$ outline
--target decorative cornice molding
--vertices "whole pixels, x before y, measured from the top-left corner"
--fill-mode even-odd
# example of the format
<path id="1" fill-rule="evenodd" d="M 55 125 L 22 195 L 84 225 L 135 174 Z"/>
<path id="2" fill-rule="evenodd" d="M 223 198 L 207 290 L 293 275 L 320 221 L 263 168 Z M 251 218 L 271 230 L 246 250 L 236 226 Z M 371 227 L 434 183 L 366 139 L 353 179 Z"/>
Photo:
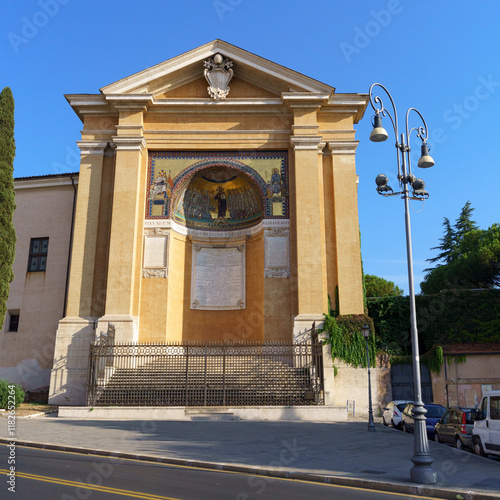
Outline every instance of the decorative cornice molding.
<path id="1" fill-rule="evenodd" d="M 313 133 L 317 133 L 318 129 L 319 131 L 319 126 L 317 125 L 292 125 L 292 131 L 297 131 L 310 130 L 315 132 Z"/>
<path id="2" fill-rule="evenodd" d="M 226 130 L 213 129 L 211 130 L 144 130 L 144 135 L 155 135 L 159 134 L 164 135 L 187 135 L 185 136 L 194 135 L 250 135 L 254 136 L 259 134 L 264 135 L 290 135 L 290 129 L 278 129 L 274 130 L 270 129 L 264 129 L 246 130 L 242 129 Z"/>
<path id="3" fill-rule="evenodd" d="M 322 137 L 320 136 L 290 136 L 290 143 L 295 150 L 312 150 L 317 151 L 320 143 L 321 143 Z"/>
<path id="4" fill-rule="evenodd" d="M 146 142 L 145 138 L 140 136 L 136 137 L 131 137 L 113 136 L 113 140 L 116 145 L 116 151 L 138 151 L 142 152 L 146 146 Z"/>
<path id="5" fill-rule="evenodd" d="M 327 103 L 330 96 L 330 94 L 325 93 L 303 92 L 282 92 L 282 98 L 283 102 L 291 108 L 309 108 L 318 109 Z"/>
<path id="6" fill-rule="evenodd" d="M 328 141 L 327 145 L 333 155 L 355 154 L 359 141 L 354 140 L 352 141 Z"/>
<path id="7" fill-rule="evenodd" d="M 144 230 L 146 234 L 166 234 L 162 231 L 170 229 L 179 234 L 200 238 L 231 239 L 239 239 L 259 233 L 262 229 L 269 230 L 288 230 L 290 226 L 290 219 L 267 219 L 262 221 L 257 225 L 247 229 L 231 231 L 207 231 L 190 229 L 180 225 L 170 219 L 154 219 L 144 221 Z M 155 228 L 158 233 L 149 233 Z"/>
<path id="8" fill-rule="evenodd" d="M 368 94 L 332 94 L 329 99 L 327 106 L 321 110 L 322 113 L 330 111 L 339 115 L 339 113 L 353 115 L 354 117 L 354 123 L 358 123 L 362 118 L 367 107 L 369 100 Z"/>
<path id="9" fill-rule="evenodd" d="M 153 100 L 154 106 L 166 106 L 170 107 L 175 106 L 188 106 L 190 107 L 197 106 L 208 107 L 206 106 L 217 107 L 231 107 L 236 105 L 245 106 L 257 106 L 261 105 L 268 106 L 283 106 L 283 101 L 278 98 L 262 98 L 258 97 L 254 98 L 249 97 L 247 98 L 228 98 L 224 100 L 215 101 L 215 100 L 208 98 L 158 98 Z"/>
<path id="10" fill-rule="evenodd" d="M 87 155 L 94 155 L 103 156 L 104 150 L 107 145 L 107 141 L 88 141 L 82 140 L 84 141 L 78 141 L 76 142 L 82 156 Z"/>
<path id="11" fill-rule="evenodd" d="M 110 103 L 114 109 L 119 110 L 133 110 L 146 111 L 153 103 L 154 99 L 153 94 L 109 94 L 105 96 L 106 101 Z"/>

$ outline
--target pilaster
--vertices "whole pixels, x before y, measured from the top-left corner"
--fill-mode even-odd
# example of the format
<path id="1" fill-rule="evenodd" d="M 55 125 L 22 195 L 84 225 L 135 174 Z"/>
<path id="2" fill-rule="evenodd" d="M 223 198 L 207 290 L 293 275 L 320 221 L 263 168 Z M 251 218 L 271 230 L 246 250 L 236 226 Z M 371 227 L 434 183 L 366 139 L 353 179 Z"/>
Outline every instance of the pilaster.
<path id="1" fill-rule="evenodd" d="M 325 220 L 324 226 L 325 230 L 326 264 L 327 288 L 327 292 L 330 299 L 332 308 L 336 308 L 336 291 L 338 284 L 338 276 L 337 269 L 338 265 L 337 258 L 337 244 L 335 224 L 335 210 L 333 180 L 333 161 L 331 148 L 325 143 L 322 153 L 323 185 Z"/>
<path id="2" fill-rule="evenodd" d="M 144 177 L 143 173 L 145 162 L 143 155 L 146 144 L 144 136 L 135 134 L 143 124 L 133 123 L 129 129 L 129 133 L 125 135 L 123 126 L 119 129 L 121 134 L 113 137 L 116 148 L 116 161 L 113 196 L 112 219 L 111 228 L 105 315 L 99 323 L 99 331 L 106 331 L 107 323 L 114 323 L 116 330 L 116 339 L 123 341 L 131 341 L 138 340 L 138 305 L 140 281 L 140 261 L 142 257 L 142 235 L 144 196 Z M 132 115 L 127 114 L 127 119 Z"/>
<path id="3" fill-rule="evenodd" d="M 103 161 L 103 153 L 107 143 L 103 142 L 81 141 L 77 143 L 81 151 L 81 163 L 78 187 L 78 193 L 75 216 L 75 229 L 72 249 L 71 268 L 68 292 L 67 316 L 82 317 L 90 317 L 92 309 L 92 299 L 99 217 Z"/>
<path id="4" fill-rule="evenodd" d="M 326 265 L 323 228 L 324 218 L 324 206 L 322 196 L 322 172 L 318 160 L 318 152 L 322 137 L 318 135 L 317 112 L 323 100 L 314 96 L 303 96 L 300 101 L 294 97 L 291 102 L 287 102 L 294 115 L 294 122 L 290 139 L 294 156 L 295 177 L 296 229 L 298 314 L 322 314 L 327 311 Z"/>
<path id="5" fill-rule="evenodd" d="M 325 162 L 328 166 L 325 170 L 325 200 L 330 199 L 334 205 L 330 208 L 326 227 L 327 231 L 327 248 L 330 248 L 328 257 L 332 259 L 328 266 L 329 294 L 338 284 L 339 296 L 339 314 L 360 314 L 364 313 L 359 225 L 351 223 L 358 220 L 357 176 L 355 165 L 355 153 L 358 142 L 353 141 L 328 142 L 329 157 L 325 157 Z"/>

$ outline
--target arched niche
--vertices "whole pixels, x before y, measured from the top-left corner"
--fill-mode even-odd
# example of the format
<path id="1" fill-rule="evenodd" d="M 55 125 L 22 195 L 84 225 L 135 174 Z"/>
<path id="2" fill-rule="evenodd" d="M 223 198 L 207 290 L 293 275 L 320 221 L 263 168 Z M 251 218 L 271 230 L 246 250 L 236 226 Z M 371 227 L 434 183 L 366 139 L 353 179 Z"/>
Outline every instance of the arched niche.
<path id="1" fill-rule="evenodd" d="M 247 173 L 233 167 L 214 165 L 194 172 L 182 179 L 172 196 L 170 212 L 175 223 L 192 230 L 215 231 L 230 231 L 250 228 L 260 223 L 265 215 L 265 197 L 259 184 Z"/>

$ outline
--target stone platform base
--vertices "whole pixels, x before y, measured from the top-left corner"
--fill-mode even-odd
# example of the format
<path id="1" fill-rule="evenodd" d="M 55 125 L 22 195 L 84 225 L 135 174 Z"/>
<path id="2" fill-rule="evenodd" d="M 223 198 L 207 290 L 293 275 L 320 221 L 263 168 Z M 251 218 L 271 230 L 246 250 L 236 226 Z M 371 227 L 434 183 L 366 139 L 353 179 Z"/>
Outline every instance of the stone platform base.
<path id="1" fill-rule="evenodd" d="M 104 420 L 124 419 L 133 420 L 172 420 L 179 421 L 204 420 L 209 421 L 250 420 L 331 422 L 347 421 L 347 408 L 338 406 L 270 406 L 248 407 L 93 407 L 59 406 L 58 417 L 65 418 Z"/>

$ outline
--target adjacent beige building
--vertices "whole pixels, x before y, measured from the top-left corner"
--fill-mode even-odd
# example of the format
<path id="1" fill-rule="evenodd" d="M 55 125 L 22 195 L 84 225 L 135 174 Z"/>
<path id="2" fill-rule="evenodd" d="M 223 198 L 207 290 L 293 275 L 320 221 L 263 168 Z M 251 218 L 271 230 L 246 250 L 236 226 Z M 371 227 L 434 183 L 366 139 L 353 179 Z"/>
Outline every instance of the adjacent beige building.
<path id="1" fill-rule="evenodd" d="M 457 406 L 462 407 L 474 407 L 479 404 L 483 395 L 488 391 L 500 389 L 500 373 L 498 366 L 500 355 L 500 343 L 493 343 L 489 344 L 451 344 L 443 346 L 444 362 L 438 374 L 432 373 L 432 382 L 434 401 L 447 407 Z"/>
<path id="2" fill-rule="evenodd" d="M 65 298 L 68 273 L 68 258 L 71 241 L 73 212 L 77 186 L 78 173 L 15 179 L 16 207 L 13 220 L 17 235 L 17 240 L 14 267 L 14 279 L 11 284 L 7 307 L 8 311 L 0 335 L 0 378 L 20 384 L 28 391 L 48 390 L 53 362 L 55 335 L 60 320 L 64 317 Z"/>

